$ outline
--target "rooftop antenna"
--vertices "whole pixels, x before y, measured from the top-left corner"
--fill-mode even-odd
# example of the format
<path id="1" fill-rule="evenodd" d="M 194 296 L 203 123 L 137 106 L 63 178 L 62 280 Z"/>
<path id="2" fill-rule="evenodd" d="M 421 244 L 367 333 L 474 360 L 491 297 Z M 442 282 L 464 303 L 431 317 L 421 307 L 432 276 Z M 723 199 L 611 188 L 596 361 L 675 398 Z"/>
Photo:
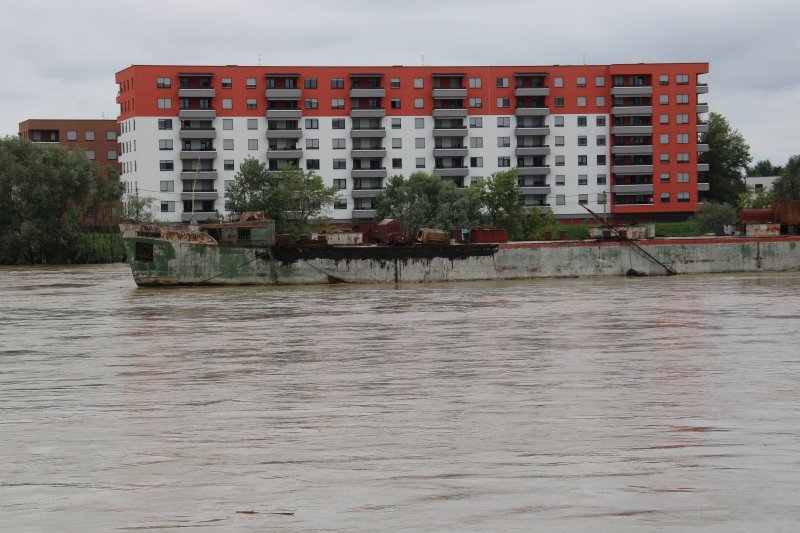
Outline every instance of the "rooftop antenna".
<path id="1" fill-rule="evenodd" d="M 425 64 L 424 60 L 426 59 L 424 59 L 425 57 L 423 53 L 421 56 L 421 65 L 424 66 Z"/>
<path id="2" fill-rule="evenodd" d="M 258 66 L 261 66 L 261 54 L 258 54 Z"/>
<path id="3" fill-rule="evenodd" d="M 585 67 L 586 63 L 586 60 L 587 54 L 584 52 L 582 55 L 583 64 Z"/>

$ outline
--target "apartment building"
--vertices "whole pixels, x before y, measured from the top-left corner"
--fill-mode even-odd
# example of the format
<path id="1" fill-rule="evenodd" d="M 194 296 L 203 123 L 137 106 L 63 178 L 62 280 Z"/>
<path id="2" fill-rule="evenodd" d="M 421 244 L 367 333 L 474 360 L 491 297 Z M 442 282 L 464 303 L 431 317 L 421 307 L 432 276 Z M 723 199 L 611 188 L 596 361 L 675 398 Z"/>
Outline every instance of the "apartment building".
<path id="1" fill-rule="evenodd" d="M 699 192 L 707 189 L 697 154 L 709 148 L 697 139 L 707 127 L 704 118 L 709 106 L 698 99 L 708 91 L 700 76 L 708 72 L 708 63 L 669 63 L 567 66 L 371 67 L 172 66 L 134 65 L 117 73 L 120 134 L 120 161 L 127 192 L 156 197 L 163 220 L 178 223 L 194 216 L 200 220 L 225 212 L 225 189 L 246 157 L 255 157 L 277 170 L 283 162 L 314 171 L 343 192 L 329 214 L 334 221 L 371 220 L 375 214 L 375 199 L 391 175 L 426 171 L 463 187 L 501 170 L 517 168 L 520 197 L 526 206 L 537 206 L 561 219 L 588 218 L 585 207 L 620 218 L 650 219 L 686 216 L 697 209 Z"/>

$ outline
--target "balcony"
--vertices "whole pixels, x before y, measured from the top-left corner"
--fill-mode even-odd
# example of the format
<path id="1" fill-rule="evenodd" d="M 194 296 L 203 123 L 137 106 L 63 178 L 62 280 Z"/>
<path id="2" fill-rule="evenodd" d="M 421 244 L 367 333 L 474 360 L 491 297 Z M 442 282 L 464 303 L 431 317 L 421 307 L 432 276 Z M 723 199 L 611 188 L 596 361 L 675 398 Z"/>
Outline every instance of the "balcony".
<path id="1" fill-rule="evenodd" d="M 519 186 L 518 189 L 519 194 L 524 195 L 546 195 L 551 193 L 551 187 L 547 185 L 542 186 Z"/>
<path id="2" fill-rule="evenodd" d="M 612 147 L 611 152 L 614 155 L 651 155 L 653 152 L 653 146 L 650 144 L 643 144 L 641 145 L 616 145 Z"/>
<path id="3" fill-rule="evenodd" d="M 696 113 L 707 113 L 709 112 L 709 108 L 708 104 L 704 103 L 698 103 L 696 106 Z"/>
<path id="4" fill-rule="evenodd" d="M 433 175 L 441 177 L 464 177 L 468 175 L 469 171 L 468 167 L 450 167 L 446 168 L 433 168 Z"/>
<path id="5" fill-rule="evenodd" d="M 198 222 L 205 221 L 211 219 L 215 219 L 217 215 L 216 211 L 196 211 L 194 212 L 185 212 L 181 214 L 181 218 L 183 222 L 190 222 L 193 218 Z"/>
<path id="6" fill-rule="evenodd" d="M 463 137 L 467 135 L 467 127 L 463 127 L 459 128 L 433 128 L 433 138 L 446 137 Z"/>
<path id="7" fill-rule="evenodd" d="M 434 99 L 463 99 L 467 97 L 467 89 L 463 88 L 434 88 L 432 92 Z"/>
<path id="8" fill-rule="evenodd" d="M 550 128 L 547 126 L 540 127 L 517 127 L 514 131 L 516 136 L 542 136 L 550 134 Z"/>
<path id="9" fill-rule="evenodd" d="M 652 115 L 652 106 L 620 106 L 616 107 L 612 107 L 611 111 L 613 115 L 618 116 L 650 115 Z"/>
<path id="10" fill-rule="evenodd" d="M 372 198 L 376 197 L 383 192 L 384 188 L 375 188 L 373 189 L 355 189 L 351 191 L 351 196 L 354 198 Z"/>
<path id="11" fill-rule="evenodd" d="M 266 119 L 274 119 L 278 120 L 283 119 L 300 119 L 302 115 L 302 111 L 299 109 L 271 109 L 266 111 Z"/>
<path id="12" fill-rule="evenodd" d="M 543 165 L 545 166 L 521 166 L 517 167 L 518 176 L 545 176 L 549 175 L 551 170 L 549 166 Z"/>
<path id="13" fill-rule="evenodd" d="M 700 192 L 706 192 L 710 190 L 710 184 L 705 182 L 698 182 L 697 185 L 697 191 Z"/>
<path id="14" fill-rule="evenodd" d="M 215 159 L 217 156 L 217 152 L 214 150 L 181 150 L 179 156 L 181 160 L 204 160 Z"/>
<path id="15" fill-rule="evenodd" d="M 353 209 L 352 214 L 352 218 L 357 219 L 370 219 L 376 216 L 376 209 Z"/>
<path id="16" fill-rule="evenodd" d="M 268 129 L 266 132 L 266 139 L 300 139 L 303 134 L 302 130 L 298 129 Z"/>
<path id="17" fill-rule="evenodd" d="M 547 116 L 550 112 L 549 107 L 517 107 L 515 110 L 515 116 Z"/>
<path id="18" fill-rule="evenodd" d="M 353 148 L 351 151 L 351 156 L 353 159 L 362 158 L 381 158 L 386 156 L 386 148 Z"/>
<path id="19" fill-rule="evenodd" d="M 217 190 L 209 191 L 193 191 L 195 192 L 189 191 L 182 191 L 180 195 L 181 200 L 194 200 L 198 201 L 205 200 L 215 200 L 219 198 L 219 194 Z"/>
<path id="20" fill-rule="evenodd" d="M 201 170 L 197 171 L 180 171 L 180 178 L 183 180 L 210 180 L 217 179 L 219 173 L 215 170 Z"/>
<path id="21" fill-rule="evenodd" d="M 467 117 L 468 112 L 466 108 L 435 108 L 432 112 L 433 118 L 463 118 Z"/>
<path id="22" fill-rule="evenodd" d="M 384 128 L 367 128 L 363 129 L 350 129 L 350 137 L 354 139 L 359 138 L 386 138 L 386 132 Z"/>
<path id="23" fill-rule="evenodd" d="M 386 110 L 382 108 L 369 108 L 365 109 L 357 108 L 352 108 L 350 112 L 350 118 L 384 118 L 386 115 Z"/>
<path id="24" fill-rule="evenodd" d="M 179 139 L 185 140 L 198 139 L 206 140 L 207 139 L 216 139 L 216 130 L 212 128 L 210 129 L 181 129 L 179 132 Z"/>
<path id="25" fill-rule="evenodd" d="M 613 185 L 611 189 L 613 194 L 622 195 L 632 195 L 634 196 L 644 194 L 653 194 L 654 187 L 653 184 L 631 184 L 629 185 Z"/>
<path id="26" fill-rule="evenodd" d="M 465 147 L 444 147 L 438 148 L 434 147 L 433 152 L 433 157 L 466 157 L 468 154 L 468 149 Z"/>
<path id="27" fill-rule="evenodd" d="M 696 87 L 696 94 L 705 94 L 709 92 L 708 84 L 698 84 Z"/>
<path id="28" fill-rule="evenodd" d="M 550 146 L 517 146 L 515 150 L 515 156 L 544 156 L 550 154 Z"/>
<path id="29" fill-rule="evenodd" d="M 644 175 L 653 173 L 653 165 L 642 164 L 636 165 L 630 164 L 632 165 L 612 165 L 612 172 L 617 175 Z"/>
<path id="30" fill-rule="evenodd" d="M 709 129 L 709 125 L 706 123 L 698 123 L 696 129 L 697 133 L 708 133 Z"/>
<path id="31" fill-rule="evenodd" d="M 184 119 L 203 119 L 210 120 L 216 118 L 216 111 L 213 109 L 179 109 L 179 118 Z"/>
<path id="32" fill-rule="evenodd" d="M 709 150 L 709 146 L 708 144 L 698 143 L 697 146 L 697 152 L 708 152 Z"/>
<path id="33" fill-rule="evenodd" d="M 301 90 L 296 88 L 292 89 L 287 89 L 266 89 L 265 93 L 265 97 L 269 100 L 299 100 L 301 97 Z"/>
<path id="34" fill-rule="evenodd" d="M 697 171 L 700 172 L 708 172 L 709 170 L 709 164 L 707 163 L 698 163 L 697 166 Z"/>
<path id="35" fill-rule="evenodd" d="M 614 86 L 611 91 L 612 96 L 631 97 L 647 97 L 652 96 L 653 93 L 652 86 Z"/>
<path id="36" fill-rule="evenodd" d="M 653 126 L 611 126 L 611 135 L 634 135 L 638 137 L 644 136 L 648 136 L 653 134 Z"/>
<path id="37" fill-rule="evenodd" d="M 215 89 L 211 88 L 199 88 L 195 89 L 183 88 L 178 89 L 178 96 L 181 98 L 211 98 L 215 97 Z"/>
<path id="38" fill-rule="evenodd" d="M 268 159 L 299 159 L 303 157 L 303 150 L 298 148 L 290 149 L 289 148 L 283 149 L 272 149 L 268 149 L 266 154 Z"/>
<path id="39" fill-rule="evenodd" d="M 376 168 L 374 169 L 353 169 L 351 172 L 351 178 L 387 178 L 387 170 L 384 168 Z"/>
<path id="40" fill-rule="evenodd" d="M 381 88 L 356 88 L 350 89 L 349 96 L 352 98 L 381 98 L 385 97 L 385 89 Z"/>
<path id="41" fill-rule="evenodd" d="M 532 97 L 549 96 L 550 92 L 549 87 L 524 87 L 520 88 L 515 88 L 514 95 L 518 97 Z"/>

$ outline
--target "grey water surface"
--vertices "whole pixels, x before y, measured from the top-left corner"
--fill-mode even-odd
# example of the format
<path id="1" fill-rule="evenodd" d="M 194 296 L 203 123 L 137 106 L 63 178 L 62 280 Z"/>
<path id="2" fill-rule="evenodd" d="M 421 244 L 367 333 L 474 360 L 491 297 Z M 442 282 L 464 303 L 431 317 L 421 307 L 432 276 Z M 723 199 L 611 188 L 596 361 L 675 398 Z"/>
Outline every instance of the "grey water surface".
<path id="1" fill-rule="evenodd" d="M 797 531 L 800 519 L 800 273 L 579 279 L 388 286 L 251 287 L 137 289 L 126 265 L 0 269 L 0 531 L 126 531 L 138 529 L 252 531 Z"/>

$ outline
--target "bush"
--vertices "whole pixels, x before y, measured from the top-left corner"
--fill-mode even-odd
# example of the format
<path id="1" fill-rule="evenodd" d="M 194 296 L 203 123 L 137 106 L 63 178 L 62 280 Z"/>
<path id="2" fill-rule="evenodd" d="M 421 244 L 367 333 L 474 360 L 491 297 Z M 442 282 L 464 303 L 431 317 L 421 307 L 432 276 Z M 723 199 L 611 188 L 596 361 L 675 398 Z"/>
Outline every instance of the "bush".
<path id="1" fill-rule="evenodd" d="M 735 224 L 737 221 L 737 214 L 736 210 L 732 205 L 725 203 L 708 202 L 701 205 L 696 214 L 689 219 L 698 234 L 713 232 L 716 224 Z"/>

